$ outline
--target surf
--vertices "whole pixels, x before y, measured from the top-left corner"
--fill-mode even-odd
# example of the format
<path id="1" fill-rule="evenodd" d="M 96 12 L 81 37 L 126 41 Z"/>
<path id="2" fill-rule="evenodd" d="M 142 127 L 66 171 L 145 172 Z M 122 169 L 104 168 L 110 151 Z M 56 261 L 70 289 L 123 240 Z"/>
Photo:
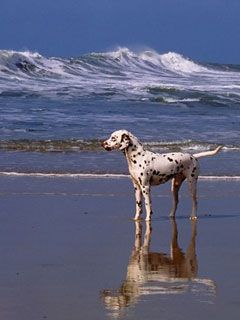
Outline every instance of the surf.
<path id="1" fill-rule="evenodd" d="M 5 171 L 0 171 L 0 176 L 19 177 L 37 177 L 42 178 L 46 177 L 49 178 L 64 178 L 87 179 L 85 178 L 92 179 L 131 179 L 130 175 L 126 174 L 122 174 L 98 173 L 53 173 L 31 172 L 27 172 Z M 214 176 L 202 175 L 197 179 L 202 180 L 209 180 L 224 181 L 228 180 L 235 181 L 240 181 L 240 176 L 232 176 L 228 175 L 220 176 Z"/>
<path id="2" fill-rule="evenodd" d="M 0 140 L 0 150 L 4 151 L 17 152 L 15 151 L 28 152 L 51 153 L 57 152 L 62 153 L 70 152 L 72 153 L 81 152 L 98 152 L 102 151 L 101 140 L 97 139 L 64 139 L 60 140 L 56 139 L 39 140 L 29 139 L 15 139 L 11 140 Z M 146 141 L 142 144 L 147 148 L 153 151 L 162 153 L 167 152 L 184 152 L 195 153 L 199 152 L 212 150 L 217 147 L 219 143 L 216 143 L 208 141 L 200 141 L 188 139 L 188 140 L 157 141 Z M 227 144 L 223 146 L 223 152 L 240 152 L 240 144 Z"/>
<path id="3" fill-rule="evenodd" d="M 89 97 L 99 97 L 112 100 L 147 100 L 159 103 L 170 104 L 181 103 L 185 104 L 200 103 L 229 103 L 240 103 L 240 71 L 238 66 L 214 65 L 197 62 L 176 52 L 160 53 L 153 50 L 134 52 L 127 48 L 119 48 L 113 51 L 98 53 L 90 53 L 75 57 L 64 58 L 60 57 L 45 57 L 37 52 L 4 50 L 0 50 L 0 97 L 19 96 L 39 96 L 57 99 L 67 99 Z"/>

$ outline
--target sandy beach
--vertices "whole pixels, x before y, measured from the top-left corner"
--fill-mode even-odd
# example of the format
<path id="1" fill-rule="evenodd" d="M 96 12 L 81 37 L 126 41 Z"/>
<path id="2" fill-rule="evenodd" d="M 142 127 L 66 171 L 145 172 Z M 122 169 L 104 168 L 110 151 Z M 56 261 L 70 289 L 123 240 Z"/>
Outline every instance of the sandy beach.
<path id="1" fill-rule="evenodd" d="M 0 251 L 1 255 L 0 276 L 0 311 L 1 319 L 9 320 L 42 319 L 62 320 L 97 319 L 197 319 L 212 318 L 237 320 L 240 314 L 239 293 L 240 282 L 239 277 L 240 262 L 239 249 L 240 235 L 239 231 L 240 219 L 239 203 L 240 199 L 240 180 L 199 180 L 199 220 L 195 223 L 190 221 L 187 217 L 190 210 L 190 201 L 186 187 L 182 189 L 179 209 L 175 223 L 167 218 L 171 206 L 170 185 L 164 185 L 160 188 L 154 188 L 153 199 L 154 215 L 151 225 L 131 221 L 134 214 L 134 200 L 130 178 L 87 178 L 6 176 L 2 175 L 0 179 Z"/>

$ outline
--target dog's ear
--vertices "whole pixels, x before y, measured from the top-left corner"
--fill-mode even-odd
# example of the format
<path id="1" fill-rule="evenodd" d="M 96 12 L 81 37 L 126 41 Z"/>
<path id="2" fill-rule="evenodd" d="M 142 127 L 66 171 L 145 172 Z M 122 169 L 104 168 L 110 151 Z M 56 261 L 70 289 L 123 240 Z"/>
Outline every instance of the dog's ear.
<path id="1" fill-rule="evenodd" d="M 129 136 L 129 135 L 124 133 L 121 138 L 120 145 L 119 149 L 122 150 L 126 149 L 129 145 L 131 140 Z"/>

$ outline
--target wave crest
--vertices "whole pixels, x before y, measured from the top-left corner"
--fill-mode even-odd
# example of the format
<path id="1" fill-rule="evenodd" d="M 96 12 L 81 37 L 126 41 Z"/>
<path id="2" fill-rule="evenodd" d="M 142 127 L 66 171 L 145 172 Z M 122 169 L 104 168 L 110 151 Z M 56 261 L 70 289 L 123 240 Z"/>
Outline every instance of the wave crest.
<path id="1" fill-rule="evenodd" d="M 109 53 L 104 54 L 105 57 L 111 58 L 120 63 L 128 63 L 130 67 L 133 65 L 137 66 L 137 62 L 139 67 L 158 68 L 158 71 L 162 69 L 163 70 L 172 72 L 177 73 L 188 73 L 188 74 L 197 72 L 205 72 L 209 70 L 205 67 L 187 58 L 180 54 L 173 52 L 169 52 L 164 54 L 160 54 L 153 50 L 148 50 L 137 53 L 132 52 L 127 48 L 118 48 L 117 50 Z"/>
<path id="2" fill-rule="evenodd" d="M 103 53 L 94 53 L 83 55 L 77 58 L 45 57 L 36 52 L 27 51 L 23 52 L 0 50 L 0 96 L 15 94 L 21 92 L 28 94 L 36 94 L 51 97 L 78 97 L 96 95 L 109 99 L 148 100 L 160 103 L 192 103 L 202 101 L 202 95 L 214 96 L 214 100 L 222 102 L 222 100 L 234 103 L 239 103 L 240 91 L 240 73 L 238 69 L 224 66 L 212 67 L 195 62 L 177 53 L 172 52 L 160 54 L 153 50 L 148 50 L 136 53 L 126 48 L 119 48 L 114 51 Z M 153 92 L 155 88 L 161 88 L 162 92 Z M 173 91 L 166 92 L 166 88 Z M 191 97 L 194 92 L 194 101 Z"/>
<path id="3" fill-rule="evenodd" d="M 206 72 L 211 71 L 205 67 L 204 67 L 199 64 L 194 62 L 189 59 L 185 58 L 181 55 L 173 52 L 170 52 L 165 54 L 161 55 L 161 61 L 164 66 L 169 70 L 173 72 L 188 73 L 195 73 Z"/>
<path id="4" fill-rule="evenodd" d="M 0 52 L 0 67 L 1 72 L 13 73 L 19 71 L 19 70 L 26 71 L 30 71 L 36 68 L 37 66 L 36 61 L 39 59 L 43 59 L 43 58 L 40 54 L 27 51 L 22 52 L 12 51 L 3 50 L 1 51 Z"/>

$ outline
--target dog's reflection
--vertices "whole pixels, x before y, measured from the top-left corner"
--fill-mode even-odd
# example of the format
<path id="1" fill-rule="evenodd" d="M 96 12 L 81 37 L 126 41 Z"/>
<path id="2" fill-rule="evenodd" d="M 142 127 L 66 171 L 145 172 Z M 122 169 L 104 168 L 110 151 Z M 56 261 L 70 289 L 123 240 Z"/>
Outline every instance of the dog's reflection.
<path id="1" fill-rule="evenodd" d="M 191 229 L 190 241 L 187 249 L 184 254 L 178 243 L 178 230 L 176 221 L 171 219 L 172 229 L 172 237 L 170 245 L 170 254 L 150 251 L 150 246 L 152 230 L 150 222 L 146 222 L 146 227 L 144 239 L 142 239 L 142 224 L 138 221 L 135 222 L 135 244 L 128 265 L 126 279 L 117 291 L 105 289 L 101 294 L 107 309 L 112 312 L 112 315 L 119 316 L 126 307 L 136 304 L 142 295 L 159 294 L 180 294 L 188 291 L 201 293 L 203 291 L 213 294 L 215 291 L 215 286 L 213 281 L 208 279 L 201 279 L 197 278 L 198 265 L 196 251 L 196 241 L 197 229 L 196 220 L 190 221 Z"/>

